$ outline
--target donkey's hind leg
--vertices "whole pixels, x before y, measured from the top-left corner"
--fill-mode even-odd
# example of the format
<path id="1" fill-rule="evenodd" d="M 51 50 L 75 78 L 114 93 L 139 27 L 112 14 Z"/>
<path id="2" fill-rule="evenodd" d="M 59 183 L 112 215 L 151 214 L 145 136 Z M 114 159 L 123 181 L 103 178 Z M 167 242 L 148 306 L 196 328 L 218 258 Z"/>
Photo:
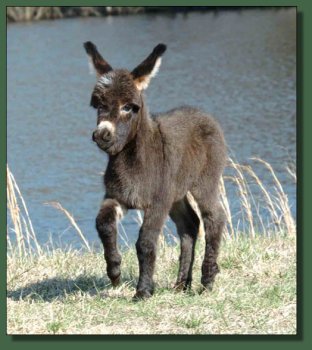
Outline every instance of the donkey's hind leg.
<path id="1" fill-rule="evenodd" d="M 205 253 L 202 265 L 202 275 L 201 282 L 204 288 L 211 290 L 212 289 L 216 274 L 220 271 L 217 262 L 222 234 L 225 222 L 225 215 L 223 210 L 218 201 L 217 196 L 213 196 L 213 198 L 209 198 L 209 195 L 204 196 L 203 193 L 199 194 L 195 192 L 191 192 L 198 204 L 203 220 L 205 232 Z"/>
<path id="2" fill-rule="evenodd" d="M 200 221 L 196 213 L 193 209 L 189 203 L 187 198 L 185 197 L 179 201 L 174 203 L 170 211 L 170 217 L 176 224 L 178 233 L 180 237 L 181 243 L 181 248 L 179 261 L 180 263 L 178 275 L 177 280 L 175 286 L 176 289 L 181 290 L 179 289 L 185 290 L 191 287 L 192 277 L 192 271 L 194 259 L 194 254 L 196 241 L 199 229 Z"/>
<path id="3" fill-rule="evenodd" d="M 120 273 L 121 256 L 118 250 L 117 243 L 117 220 L 121 218 L 124 209 L 122 209 L 118 202 L 114 199 L 105 199 L 102 204 L 101 208 L 97 216 L 96 221 L 96 227 L 104 248 L 104 256 L 106 261 L 107 267 L 107 274 L 110 279 L 113 286 L 117 286 L 120 281 Z"/>

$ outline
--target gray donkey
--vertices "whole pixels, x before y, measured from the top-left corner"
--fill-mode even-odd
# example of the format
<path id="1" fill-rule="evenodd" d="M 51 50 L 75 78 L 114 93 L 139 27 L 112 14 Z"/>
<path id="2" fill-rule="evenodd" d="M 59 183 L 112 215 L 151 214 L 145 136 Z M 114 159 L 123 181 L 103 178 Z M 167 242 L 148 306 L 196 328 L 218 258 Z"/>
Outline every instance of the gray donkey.
<path id="1" fill-rule="evenodd" d="M 224 213 L 220 205 L 218 185 L 226 162 L 226 148 L 223 134 L 218 124 L 213 118 L 197 109 L 189 107 L 183 107 L 152 117 L 146 107 L 143 92 L 148 86 L 151 78 L 155 76 L 161 63 L 161 57 L 167 47 L 163 44 L 157 45 L 149 56 L 131 72 L 123 69 L 113 69 L 102 57 L 93 43 L 87 41 L 84 46 L 96 71 L 98 79 L 93 91 L 90 104 L 97 110 L 97 126 L 92 137 L 97 146 L 108 154 L 109 158 L 104 178 L 106 193 L 96 220 L 96 228 L 103 244 L 108 276 L 113 286 L 120 284 L 120 272 L 121 257 L 116 243 L 117 235 L 117 222 L 128 209 L 140 209 L 144 211 L 144 218 L 136 245 L 137 254 L 139 262 L 139 279 L 134 299 L 149 298 L 154 292 L 153 275 L 154 271 L 158 238 L 168 214 L 176 225 L 181 242 L 180 265 L 175 288 L 185 290 L 191 286 L 195 244 L 199 229 L 200 219 L 187 199 L 187 191 L 191 192 L 197 203 L 204 222 L 206 246 L 202 269 L 201 283 L 204 287 L 211 289 L 218 270 L 217 259 L 220 241 L 225 220 Z"/>

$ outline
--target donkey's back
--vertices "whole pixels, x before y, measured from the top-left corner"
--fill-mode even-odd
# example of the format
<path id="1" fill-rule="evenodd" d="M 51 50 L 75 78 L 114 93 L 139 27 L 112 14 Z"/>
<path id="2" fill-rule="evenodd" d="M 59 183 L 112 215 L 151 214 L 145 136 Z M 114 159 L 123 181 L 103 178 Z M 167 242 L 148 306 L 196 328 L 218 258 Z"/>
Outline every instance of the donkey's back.
<path id="1" fill-rule="evenodd" d="M 170 159 L 170 171 L 176 186 L 177 196 L 175 200 L 184 195 L 186 191 L 195 191 L 199 185 L 201 193 L 208 191 L 207 198 L 212 196 L 212 189 L 218 188 L 218 183 L 226 162 L 226 147 L 222 130 L 219 125 L 213 117 L 196 108 L 185 106 L 156 116 L 155 120 L 158 124 L 164 146 L 165 158 Z"/>

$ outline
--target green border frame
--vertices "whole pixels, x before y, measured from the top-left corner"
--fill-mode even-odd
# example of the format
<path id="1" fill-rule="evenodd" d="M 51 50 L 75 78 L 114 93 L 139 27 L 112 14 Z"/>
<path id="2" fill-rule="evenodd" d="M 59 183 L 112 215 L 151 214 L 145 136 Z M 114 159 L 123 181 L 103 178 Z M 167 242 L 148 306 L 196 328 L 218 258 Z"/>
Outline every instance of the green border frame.
<path id="1" fill-rule="evenodd" d="M 61 4 L 49 1 L 9 1 L 3 0 L 0 5 L 1 56 L 0 77 L 1 100 L 0 137 L 1 152 L 0 157 L 0 182 L 4 185 L 0 187 L 1 208 L 0 227 L 1 236 L 0 253 L 2 257 L 1 264 L 0 303 L 1 307 L 0 328 L 0 344 L 3 349 L 21 348 L 26 349 L 51 349 L 57 346 L 63 348 L 73 346 L 77 349 L 83 349 L 89 343 L 95 348 L 101 348 L 105 346 L 143 348 L 147 347 L 154 348 L 165 345 L 169 347 L 177 346 L 181 349 L 188 348 L 191 344 L 199 348 L 211 346 L 224 348 L 229 345 L 235 348 L 248 349 L 252 346 L 256 350 L 264 346 L 272 348 L 280 347 L 286 350 L 294 347 L 299 348 L 312 348 L 312 333 L 309 328 L 312 323 L 312 312 L 311 301 L 308 296 L 312 295 L 311 280 L 311 274 L 308 267 L 312 256 L 309 252 L 309 248 L 312 244 L 312 235 L 307 232 L 311 225 L 311 219 L 308 215 L 308 210 L 312 207 L 311 198 L 306 194 L 311 192 L 311 183 L 306 180 L 311 177 L 311 159 L 309 163 L 307 148 L 311 150 L 311 139 L 308 134 L 311 129 L 312 109 L 311 105 L 312 79 L 311 65 L 312 59 L 311 37 L 307 35 L 312 32 L 312 0 L 295 1 L 283 0 L 270 1 L 266 0 L 257 0 L 241 1 L 229 0 L 221 2 L 217 1 L 188 1 L 184 0 L 132 1 L 123 0 L 111 1 L 85 1 L 63 0 L 61 5 L 87 6 L 101 6 L 106 5 L 123 6 L 185 6 L 189 5 L 194 6 L 297 6 L 297 12 L 297 114 L 297 151 L 298 197 L 297 204 L 298 226 L 298 311 L 297 319 L 298 323 L 298 335 L 279 335 L 257 336 L 247 335 L 167 336 L 65 336 L 10 336 L 6 335 L 6 280 L 6 207 L 4 199 L 6 195 L 6 55 L 6 6 L 53 6 Z"/>

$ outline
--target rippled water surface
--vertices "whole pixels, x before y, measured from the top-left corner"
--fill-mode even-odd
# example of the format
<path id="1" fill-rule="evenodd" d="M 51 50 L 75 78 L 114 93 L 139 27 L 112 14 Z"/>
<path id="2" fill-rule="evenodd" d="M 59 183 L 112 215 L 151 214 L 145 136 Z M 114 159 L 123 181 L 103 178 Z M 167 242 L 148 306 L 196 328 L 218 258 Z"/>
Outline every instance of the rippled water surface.
<path id="1" fill-rule="evenodd" d="M 295 11 L 291 9 L 275 10 L 249 10 L 233 12 L 179 14 L 175 16 L 145 15 L 48 21 L 26 24 L 8 24 L 7 36 L 7 109 L 8 163 L 24 195 L 35 230 L 41 242 L 46 242 L 51 235 L 55 242 L 60 241 L 79 245 L 79 239 L 62 213 L 43 203 L 57 201 L 73 214 L 82 230 L 90 241 L 98 243 L 94 220 L 104 193 L 101 176 L 107 163 L 106 155 L 98 150 L 91 140 L 91 134 L 96 122 L 95 111 L 89 107 L 90 94 L 96 79 L 90 75 L 86 56 L 82 46 L 83 41 L 91 40 L 95 42 L 106 59 L 115 67 L 134 68 L 151 50 L 160 41 L 168 45 L 159 74 L 152 82 L 146 94 L 151 112 L 159 112 L 184 104 L 197 106 L 213 114 L 222 125 L 231 154 L 240 162 L 249 163 L 251 157 L 260 157 L 271 163 L 281 181 L 295 211 L 295 185 L 285 170 L 286 166 L 295 162 L 296 92 Z M 138 230 L 134 212 L 129 212 L 123 223 L 130 241 L 136 238 Z M 271 185 L 267 173 L 256 167 L 259 177 Z"/>

